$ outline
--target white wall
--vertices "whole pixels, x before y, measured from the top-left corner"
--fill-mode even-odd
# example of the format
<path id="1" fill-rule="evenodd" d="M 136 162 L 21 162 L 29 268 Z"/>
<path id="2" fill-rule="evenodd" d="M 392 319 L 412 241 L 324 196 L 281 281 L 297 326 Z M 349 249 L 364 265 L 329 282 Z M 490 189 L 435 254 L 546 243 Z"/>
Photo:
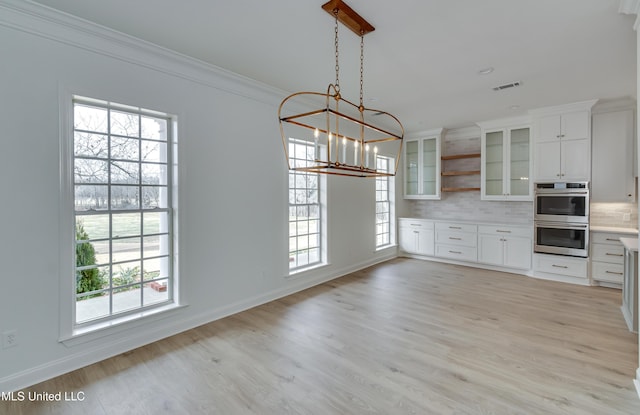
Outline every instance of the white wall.
<path id="1" fill-rule="evenodd" d="M 374 244 L 374 181 L 354 178 L 330 177 L 328 185 L 329 266 L 291 278 L 287 278 L 287 173 L 276 115 L 278 103 L 286 94 L 196 62 L 186 62 L 167 52 L 138 44 L 120 35 L 114 44 L 109 31 L 101 29 L 94 33 L 91 26 L 26 3 L 24 13 L 15 13 L 13 9 L 18 2 L 8 1 L 9 6 L 0 1 L 0 187 L 2 191 L 0 245 L 0 332 L 16 329 L 20 346 L 0 351 L 0 391 L 14 390 L 138 346 L 394 256 L 395 248 L 375 253 Z M 60 90 L 179 115 L 179 232 L 181 302 L 188 305 L 159 321 L 152 321 L 142 329 L 126 329 L 101 339 L 70 346 L 59 343 L 59 281 L 72 276 L 61 274 L 60 237 L 60 128 L 59 101 Z M 69 27 L 69 23 L 89 30 L 81 32 Z M 50 22 L 61 18 L 65 26 Z M 45 21 L 38 16 L 42 13 L 50 18 Z"/>

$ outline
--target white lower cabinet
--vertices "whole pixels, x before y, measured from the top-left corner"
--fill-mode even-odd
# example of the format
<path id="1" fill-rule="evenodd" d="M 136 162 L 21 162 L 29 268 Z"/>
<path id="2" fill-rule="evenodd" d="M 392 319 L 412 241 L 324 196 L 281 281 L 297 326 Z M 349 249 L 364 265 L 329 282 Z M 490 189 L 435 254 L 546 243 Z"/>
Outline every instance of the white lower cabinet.
<path id="1" fill-rule="evenodd" d="M 478 262 L 494 265 L 522 269 L 531 269 L 532 244 L 531 227 L 496 226 L 482 225 L 478 229 Z"/>
<path id="2" fill-rule="evenodd" d="M 624 271 L 624 247 L 618 238 L 630 236 L 629 234 L 606 232 L 591 232 L 591 279 L 594 284 L 618 288 L 622 287 Z"/>
<path id="3" fill-rule="evenodd" d="M 405 252 L 414 254 L 432 256 L 434 255 L 434 222 L 426 220 L 416 219 L 399 219 L 399 241 L 400 249 Z"/>
<path id="4" fill-rule="evenodd" d="M 439 222 L 435 224 L 435 255 L 439 257 L 475 262 L 477 261 L 477 225 L 460 223 Z"/>
<path id="5" fill-rule="evenodd" d="M 481 224 L 405 218 L 400 218 L 398 222 L 399 236 L 399 245 L 401 253 L 431 257 L 436 260 L 465 262 L 472 266 L 491 266 L 491 269 L 502 268 L 506 271 L 516 272 L 530 275 L 532 264 L 532 257 L 533 231 L 532 226 L 522 225 L 513 225 L 505 226 L 494 224 Z"/>
<path id="6" fill-rule="evenodd" d="M 589 285 L 588 271 L 588 259 L 575 257 L 547 254 L 534 254 L 534 276 L 540 278 L 585 285 Z"/>

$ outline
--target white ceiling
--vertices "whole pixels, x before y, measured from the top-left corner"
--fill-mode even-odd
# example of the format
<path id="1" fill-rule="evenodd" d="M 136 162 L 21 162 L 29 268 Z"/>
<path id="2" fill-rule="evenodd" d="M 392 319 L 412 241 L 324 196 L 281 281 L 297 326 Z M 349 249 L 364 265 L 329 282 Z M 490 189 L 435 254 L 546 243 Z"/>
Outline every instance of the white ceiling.
<path id="1" fill-rule="evenodd" d="M 636 35 L 632 28 L 635 17 L 618 13 L 619 0 L 347 0 L 349 5 L 377 28 L 365 37 L 365 106 L 389 111 L 398 117 L 409 132 L 439 127 L 451 128 L 467 126 L 479 121 L 524 114 L 529 109 L 597 98 L 636 97 Z M 207 62 L 287 91 L 325 91 L 328 84 L 334 81 L 333 18 L 320 8 L 326 0 L 135 0 L 38 0 L 38 2 Z M 340 80 L 343 97 L 358 102 L 359 38 L 342 25 L 340 31 Z M 522 87 L 495 93 L 491 87 L 520 80 Z M 478 70 L 494 66 L 494 73 L 478 76 Z"/>

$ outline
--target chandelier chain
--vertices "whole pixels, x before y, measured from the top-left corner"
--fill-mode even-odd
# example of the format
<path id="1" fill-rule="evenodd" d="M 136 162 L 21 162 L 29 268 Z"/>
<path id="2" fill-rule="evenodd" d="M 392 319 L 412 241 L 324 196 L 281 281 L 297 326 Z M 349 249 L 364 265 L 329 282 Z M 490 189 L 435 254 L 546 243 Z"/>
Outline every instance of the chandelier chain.
<path id="1" fill-rule="evenodd" d="M 362 108 L 364 107 L 363 102 L 363 88 L 364 56 L 364 34 L 361 34 L 360 39 L 361 40 L 360 45 L 360 107 Z"/>
<path id="2" fill-rule="evenodd" d="M 337 8 L 334 10 L 335 20 L 335 42 L 334 40 L 335 48 L 335 70 L 336 72 L 335 89 L 338 94 L 340 92 L 339 79 L 339 51 L 338 28 L 338 14 L 339 10 Z"/>

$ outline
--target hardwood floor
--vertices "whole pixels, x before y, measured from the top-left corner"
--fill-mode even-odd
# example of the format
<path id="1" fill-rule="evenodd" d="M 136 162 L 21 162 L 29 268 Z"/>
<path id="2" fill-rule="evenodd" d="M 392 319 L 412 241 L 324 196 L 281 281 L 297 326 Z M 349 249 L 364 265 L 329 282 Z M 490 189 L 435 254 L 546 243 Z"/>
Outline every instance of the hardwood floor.
<path id="1" fill-rule="evenodd" d="M 620 291 L 596 287 L 583 287 L 458 266 L 399 258 L 164 340 L 37 385 L 23 392 L 84 392 L 85 401 L 61 403 L 0 403 L 0 414 L 18 414 L 388 414 L 640 414 L 640 400 L 632 385 L 638 357 L 637 336 L 627 330 L 620 311 Z"/>

